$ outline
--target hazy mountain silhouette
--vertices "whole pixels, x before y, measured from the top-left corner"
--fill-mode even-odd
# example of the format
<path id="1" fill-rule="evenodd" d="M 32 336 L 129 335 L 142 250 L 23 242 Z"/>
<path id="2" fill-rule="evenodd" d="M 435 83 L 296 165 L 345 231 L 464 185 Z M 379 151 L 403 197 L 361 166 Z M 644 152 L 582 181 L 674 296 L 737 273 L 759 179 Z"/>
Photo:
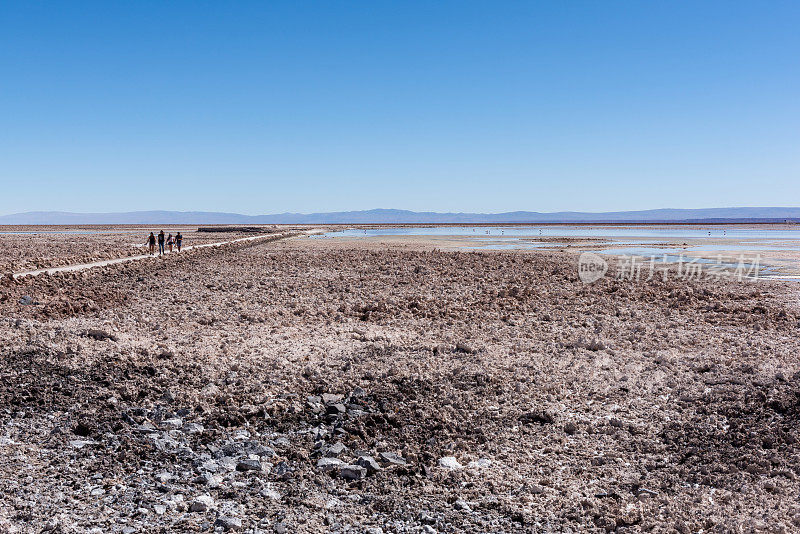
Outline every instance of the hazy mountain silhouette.
<path id="1" fill-rule="evenodd" d="M 110 213 L 79 213 L 48 211 L 29 212 L 0 216 L 0 224 L 7 225 L 130 224 L 361 224 L 422 223 L 546 223 L 609 222 L 669 222 L 714 221 L 727 222 L 800 220 L 800 208 L 784 207 L 739 207 L 734 208 L 680 209 L 662 209 L 595 213 L 585 212 L 557 212 L 547 213 L 520 211 L 501 213 L 453 213 L 421 212 L 393 209 L 377 209 L 357 211 L 304 214 L 288 213 L 252 216 L 233 213 L 207 212 L 146 211 Z"/>

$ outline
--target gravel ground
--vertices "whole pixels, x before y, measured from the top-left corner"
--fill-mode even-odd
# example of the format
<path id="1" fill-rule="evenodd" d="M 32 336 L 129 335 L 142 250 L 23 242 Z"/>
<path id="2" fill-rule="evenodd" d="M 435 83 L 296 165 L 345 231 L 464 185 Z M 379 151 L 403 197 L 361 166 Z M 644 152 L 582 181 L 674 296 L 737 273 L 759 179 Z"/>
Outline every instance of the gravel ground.
<path id="1" fill-rule="evenodd" d="M 196 531 L 293 532 L 534 532 L 547 531 L 792 532 L 800 528 L 800 430 L 797 286 L 791 283 L 657 280 L 637 283 L 606 279 L 587 286 L 579 282 L 572 253 L 462 253 L 297 239 L 200 250 L 154 262 L 140 262 L 0 283 L 0 532 L 167 532 Z"/>

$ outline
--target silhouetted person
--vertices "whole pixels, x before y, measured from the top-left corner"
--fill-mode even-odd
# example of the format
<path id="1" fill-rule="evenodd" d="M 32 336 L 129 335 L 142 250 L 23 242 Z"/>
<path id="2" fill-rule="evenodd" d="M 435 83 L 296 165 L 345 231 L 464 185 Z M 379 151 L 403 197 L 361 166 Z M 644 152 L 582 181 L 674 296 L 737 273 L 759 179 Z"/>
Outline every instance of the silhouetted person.
<path id="1" fill-rule="evenodd" d="M 182 241 L 182 234 L 179 232 L 178 232 L 175 238 L 176 245 L 177 247 L 177 251 L 179 252 L 181 251 Z"/>
<path id="2" fill-rule="evenodd" d="M 164 230 L 160 231 L 158 235 L 159 255 L 164 255 L 165 236 L 163 231 Z"/>
<path id="3" fill-rule="evenodd" d="M 168 249 L 170 253 L 173 251 L 173 243 L 174 243 L 172 234 L 170 233 L 167 238 L 167 243 Z"/>
<path id="4" fill-rule="evenodd" d="M 148 238 L 147 242 L 149 246 L 149 254 L 152 255 L 154 254 L 155 248 L 156 239 L 153 233 L 154 232 L 151 232 Z"/>

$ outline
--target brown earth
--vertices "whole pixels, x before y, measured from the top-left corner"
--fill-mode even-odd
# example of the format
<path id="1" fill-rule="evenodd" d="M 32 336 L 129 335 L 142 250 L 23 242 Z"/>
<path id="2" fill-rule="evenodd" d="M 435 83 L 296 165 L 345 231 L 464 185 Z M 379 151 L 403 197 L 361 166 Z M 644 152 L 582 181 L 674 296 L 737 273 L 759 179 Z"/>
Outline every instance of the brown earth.
<path id="1" fill-rule="evenodd" d="M 792 532 L 800 528 L 800 429 L 797 286 L 791 283 L 661 279 L 644 282 L 604 279 L 588 286 L 579 282 L 572 253 L 472 253 L 435 251 L 416 240 L 405 247 L 299 238 L 281 242 L 236 244 L 148 262 L 134 262 L 73 273 L 2 282 L 0 296 L 0 531 L 39 532 L 165 532 L 239 529 L 252 532 L 333 532 L 744 531 Z"/>

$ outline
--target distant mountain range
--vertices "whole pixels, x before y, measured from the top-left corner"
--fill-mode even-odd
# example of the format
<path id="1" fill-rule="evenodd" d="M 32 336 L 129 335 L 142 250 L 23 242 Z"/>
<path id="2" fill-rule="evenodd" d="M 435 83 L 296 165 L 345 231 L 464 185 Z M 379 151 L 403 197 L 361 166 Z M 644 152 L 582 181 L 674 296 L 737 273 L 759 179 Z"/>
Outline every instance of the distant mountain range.
<path id="1" fill-rule="evenodd" d="M 394 224 L 433 223 L 437 224 L 458 223 L 570 223 L 659 222 L 782 222 L 788 219 L 800 222 L 800 208 L 784 207 L 741 207 L 735 208 L 681 209 L 657 209 L 651 210 L 591 213 L 587 212 L 557 212 L 547 213 L 520 211 L 501 213 L 452 213 L 420 212 L 392 209 L 303 214 L 291 213 L 252 216 L 233 213 L 207 212 L 146 211 L 110 213 L 29 212 L 0 216 L 0 225 L 96 225 L 121 224 Z"/>

